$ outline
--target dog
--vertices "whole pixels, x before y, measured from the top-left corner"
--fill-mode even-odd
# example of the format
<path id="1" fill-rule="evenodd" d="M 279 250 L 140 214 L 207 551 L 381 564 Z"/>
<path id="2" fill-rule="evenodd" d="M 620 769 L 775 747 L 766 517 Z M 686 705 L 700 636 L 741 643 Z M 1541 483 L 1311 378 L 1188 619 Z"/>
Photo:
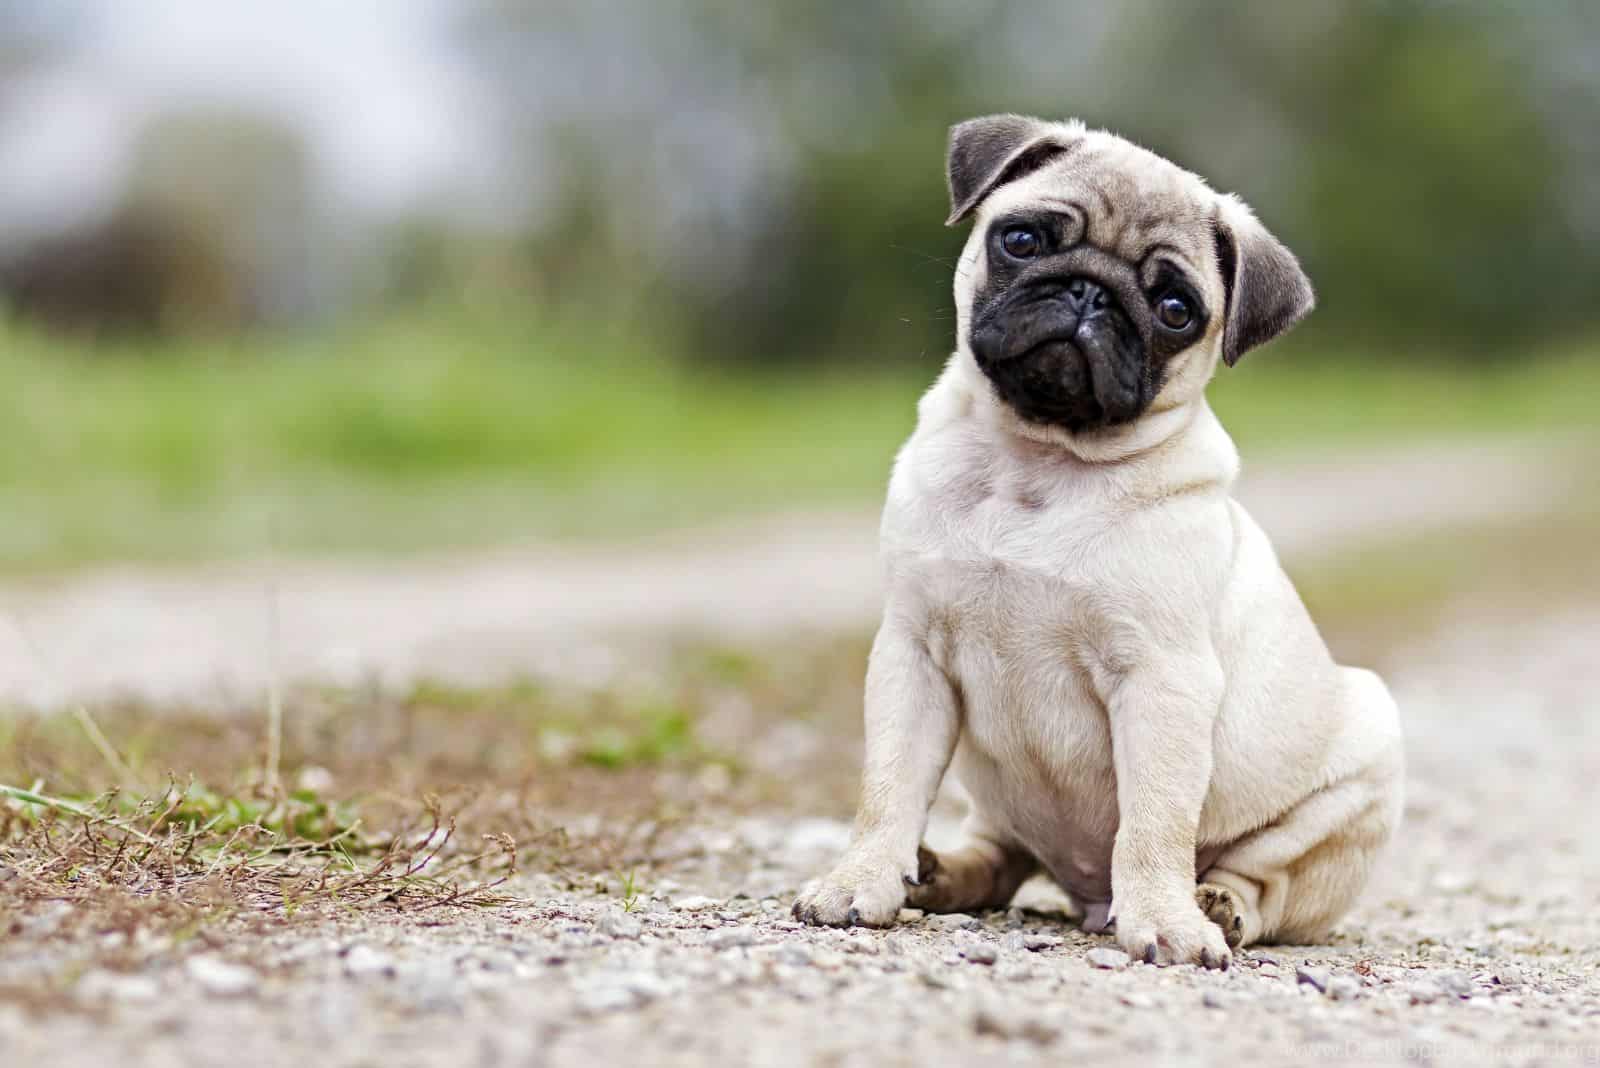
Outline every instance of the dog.
<path id="1" fill-rule="evenodd" d="M 849 847 L 834 869 L 798 896 L 793 913 L 809 924 L 889 926 L 904 905 L 944 913 L 1006 906 L 1021 883 L 1042 870 L 1073 899 L 1088 932 L 1110 931 L 1135 960 L 1226 969 L 1238 947 L 1259 941 L 1318 942 L 1349 908 L 1401 817 L 1404 767 L 1398 709 L 1377 675 L 1335 663 L 1262 530 L 1230 495 L 1239 455 L 1203 395 L 1215 370 L 1289 330 L 1313 308 L 1313 289 L 1297 260 L 1235 196 L 1216 193 L 1197 175 L 1108 131 L 1003 114 L 953 126 L 947 161 L 952 223 L 976 219 L 956 269 L 957 349 L 918 407 L 917 426 L 895 461 L 881 528 L 887 602 L 866 673 L 863 790 Z M 938 855 L 921 845 L 931 802 L 951 767 L 970 799 L 962 846 Z"/>

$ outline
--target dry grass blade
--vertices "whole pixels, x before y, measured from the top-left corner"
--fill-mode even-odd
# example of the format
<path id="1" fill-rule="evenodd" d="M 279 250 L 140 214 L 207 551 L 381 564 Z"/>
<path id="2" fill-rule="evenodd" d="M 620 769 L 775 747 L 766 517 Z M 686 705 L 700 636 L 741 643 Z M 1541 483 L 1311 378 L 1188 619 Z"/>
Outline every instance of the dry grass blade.
<path id="1" fill-rule="evenodd" d="M 516 872 L 516 847 L 508 836 L 491 837 L 491 848 L 468 853 L 453 849 L 454 821 L 432 796 L 422 802 L 427 834 L 401 833 L 381 846 L 362 836 L 356 820 L 315 838 L 301 833 L 303 809 L 322 805 L 303 797 L 260 814 L 231 798 L 216 799 L 193 787 L 180 789 L 175 784 L 156 797 L 132 801 L 116 791 L 81 803 L 14 786 L 0 786 L 0 860 L 14 874 L 21 899 L 78 901 L 101 898 L 108 893 L 174 902 L 203 911 L 229 907 L 287 914 L 321 904 L 349 907 L 384 903 L 405 908 L 480 903 Z"/>
<path id="2" fill-rule="evenodd" d="M 280 621 L 278 588 L 275 581 L 268 586 L 268 695 L 267 699 L 268 723 L 263 777 L 264 787 L 269 794 L 278 792 L 280 784 L 280 770 L 282 754 L 283 720 L 280 643 Z"/>
<path id="3" fill-rule="evenodd" d="M 116 775 L 123 786 L 130 789 L 137 788 L 139 781 L 138 777 L 117 751 L 86 707 L 79 705 L 74 710 L 73 715 L 104 760 Z"/>

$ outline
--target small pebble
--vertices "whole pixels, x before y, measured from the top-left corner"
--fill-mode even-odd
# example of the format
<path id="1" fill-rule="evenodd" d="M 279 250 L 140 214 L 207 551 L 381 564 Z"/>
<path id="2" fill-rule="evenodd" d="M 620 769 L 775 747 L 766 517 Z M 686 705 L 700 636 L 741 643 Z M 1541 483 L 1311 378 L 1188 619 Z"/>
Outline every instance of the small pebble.
<path id="1" fill-rule="evenodd" d="M 1516 965 L 1508 963 L 1498 966 L 1493 975 L 1494 981 L 1500 986 L 1507 989 L 1514 989 L 1523 985 L 1524 981 L 1523 971 Z"/>
<path id="2" fill-rule="evenodd" d="M 391 976 L 395 974 L 396 968 L 395 963 L 391 957 L 366 945 L 359 944 L 352 947 L 345 953 L 344 970 L 347 975 L 357 978 L 377 976 Z"/>
<path id="3" fill-rule="evenodd" d="M 920 921 L 924 918 L 924 914 L 923 910 L 912 908 L 902 908 L 898 911 L 896 919 L 900 923 L 912 923 Z"/>
<path id="4" fill-rule="evenodd" d="M 579 1008 L 587 1013 L 596 1014 L 634 1008 L 642 1003 L 632 990 L 620 985 L 598 987 L 583 991 L 578 998 Z"/>
<path id="5" fill-rule="evenodd" d="M 1412 1004 L 1430 1004 L 1445 996 L 1444 991 L 1434 982 L 1425 980 L 1410 984 L 1407 988 L 1409 999 Z"/>
<path id="6" fill-rule="evenodd" d="M 1059 1036 L 1060 1031 L 1057 1026 L 1035 1015 L 1020 1012 L 1007 1005 L 992 1004 L 979 1007 L 973 1017 L 973 1029 L 976 1034 L 992 1036 L 1004 1039 L 1022 1039 L 1038 1045 L 1049 1045 Z"/>
<path id="7" fill-rule="evenodd" d="M 127 975 L 103 971 L 91 971 L 78 981 L 75 991 L 79 997 L 88 1000 L 99 1000 L 136 1003 L 154 1002 L 161 997 L 161 988 L 154 978 L 144 975 Z"/>
<path id="8" fill-rule="evenodd" d="M 1360 982 L 1353 977 L 1348 975 L 1339 975 L 1331 977 L 1328 981 L 1325 993 L 1329 998 L 1339 1001 L 1353 1000 L 1360 994 Z"/>
<path id="9" fill-rule="evenodd" d="M 811 966 L 814 962 L 814 956 L 811 950 L 803 944 L 798 942 L 788 942 L 777 951 L 777 958 L 782 963 L 800 967 Z"/>
<path id="10" fill-rule="evenodd" d="M 754 944 L 756 940 L 754 931 L 746 927 L 729 927 L 712 932 L 707 938 L 707 944 L 716 949 L 726 949 L 744 947 Z"/>
<path id="11" fill-rule="evenodd" d="M 1085 958 L 1090 965 L 1096 968 L 1114 970 L 1121 969 L 1127 966 L 1131 959 L 1128 954 L 1118 949 L 1104 946 L 1099 946 L 1091 949 L 1086 953 Z"/>
<path id="12" fill-rule="evenodd" d="M 192 956 L 186 963 L 185 969 L 189 976 L 206 992 L 216 997 L 241 997 L 255 993 L 259 987 L 259 977 L 253 969 L 207 955 Z"/>
<path id="13" fill-rule="evenodd" d="M 1226 999 L 1220 992 L 1213 990 L 1206 990 L 1202 997 L 1202 1004 L 1208 1008 L 1217 1009 L 1226 1009 Z"/>
<path id="14" fill-rule="evenodd" d="M 974 916 L 964 913 L 952 913 L 927 917 L 928 924 L 936 928 L 946 930 L 979 930 L 982 926 L 981 922 Z"/>
<path id="15" fill-rule="evenodd" d="M 598 933 L 612 938 L 625 939 L 639 939 L 643 930 L 643 925 L 640 920 L 620 909 L 613 908 L 604 913 L 594 928 Z"/>
<path id="16" fill-rule="evenodd" d="M 973 963 L 985 965 L 993 965 L 998 959 L 998 951 L 993 945 L 983 942 L 973 941 L 964 945 L 960 951 L 964 958 Z"/>
<path id="17" fill-rule="evenodd" d="M 680 911 L 701 911 L 714 909 L 722 905 L 721 901 L 702 895 L 692 895 L 674 900 L 672 904 L 673 908 Z"/>
<path id="18" fill-rule="evenodd" d="M 1309 986 L 1319 993 L 1326 993 L 1329 980 L 1329 973 L 1325 970 L 1302 965 L 1296 967 L 1296 981 L 1298 985 Z"/>
<path id="19" fill-rule="evenodd" d="M 1029 951 L 1034 952 L 1057 948 L 1063 944 L 1063 940 L 1057 936 L 1042 934 L 1025 934 L 1022 939 L 1023 948 Z"/>

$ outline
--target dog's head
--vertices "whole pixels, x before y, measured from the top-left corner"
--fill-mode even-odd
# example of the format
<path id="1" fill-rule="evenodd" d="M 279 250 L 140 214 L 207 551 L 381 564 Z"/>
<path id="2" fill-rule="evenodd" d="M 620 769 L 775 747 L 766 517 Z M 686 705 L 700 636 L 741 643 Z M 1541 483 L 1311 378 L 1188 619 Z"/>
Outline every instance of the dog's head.
<path id="1" fill-rule="evenodd" d="M 960 261 L 955 287 L 960 348 L 986 376 L 997 396 L 1025 423 L 1075 434 L 1132 423 L 1153 410 L 1180 405 L 1201 392 L 1220 358 L 1231 366 L 1245 352 L 1282 334 L 1313 308 L 1313 289 L 1294 256 L 1262 226 L 1240 200 L 1213 192 L 1201 178 L 1111 133 L 1012 115 L 999 115 L 963 122 L 951 130 L 948 164 L 952 225 L 975 214 L 977 222 Z"/>

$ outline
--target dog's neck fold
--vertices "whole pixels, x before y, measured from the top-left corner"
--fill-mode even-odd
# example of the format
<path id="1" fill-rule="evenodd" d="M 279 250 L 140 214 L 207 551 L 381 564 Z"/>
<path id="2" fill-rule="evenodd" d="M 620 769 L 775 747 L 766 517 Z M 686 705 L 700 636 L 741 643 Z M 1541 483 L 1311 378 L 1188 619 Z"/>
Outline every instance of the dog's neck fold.
<path id="1" fill-rule="evenodd" d="M 994 432 L 1061 450 L 1065 458 L 1109 472 L 1147 470 L 1162 472 L 1164 478 L 1190 484 L 1214 482 L 1226 489 L 1238 476 L 1239 459 L 1236 447 L 1200 391 L 1184 400 L 1155 406 L 1134 422 L 1080 433 L 1026 421 L 1000 399 L 971 360 L 958 354 L 954 368 L 970 398 L 972 417 Z"/>

